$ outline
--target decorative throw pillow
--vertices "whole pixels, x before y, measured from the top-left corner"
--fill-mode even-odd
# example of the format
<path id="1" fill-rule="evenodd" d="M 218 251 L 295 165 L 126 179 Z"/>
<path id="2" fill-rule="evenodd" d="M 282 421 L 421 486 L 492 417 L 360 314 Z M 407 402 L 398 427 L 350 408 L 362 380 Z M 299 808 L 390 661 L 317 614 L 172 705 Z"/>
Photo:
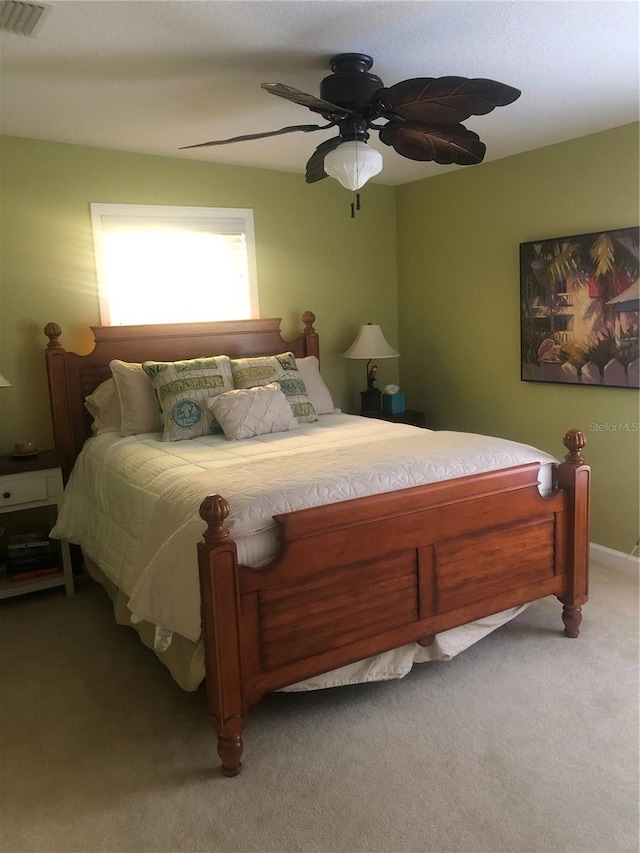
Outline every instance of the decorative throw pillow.
<path id="1" fill-rule="evenodd" d="M 170 441 L 189 439 L 221 431 L 216 419 L 207 407 L 208 399 L 233 389 L 233 383 L 230 360 L 226 355 L 173 362 L 163 362 L 147 361 L 143 363 L 143 369 L 150 378 L 156 393 L 162 413 L 163 429 L 163 440 Z"/>
<path id="2" fill-rule="evenodd" d="M 92 394 L 86 397 L 84 405 L 93 418 L 92 429 L 93 434 L 101 434 L 107 432 L 121 432 L 121 411 L 114 379 L 112 378 L 101 383 Z"/>
<path id="3" fill-rule="evenodd" d="M 240 389 L 227 392 L 210 399 L 206 404 L 221 426 L 227 439 L 243 439 L 265 434 L 287 431 L 299 428 L 299 424 L 286 397 L 277 382 L 249 389 Z"/>
<path id="4" fill-rule="evenodd" d="M 310 422 L 317 421 L 317 414 L 310 400 L 304 383 L 296 366 L 296 360 L 292 352 L 271 356 L 264 356 L 231 360 L 231 366 L 234 384 L 236 389 L 244 389 L 257 387 L 277 382 L 290 404 L 294 415 L 299 422 Z"/>
<path id="5" fill-rule="evenodd" d="M 335 407 L 331 394 L 322 377 L 319 370 L 319 360 L 314 356 L 309 356 L 300 359 L 296 358 L 296 363 L 300 376 L 304 383 L 310 400 L 315 410 L 318 415 L 325 414 L 339 413 L 341 410 Z"/>
<path id="6" fill-rule="evenodd" d="M 128 436 L 144 433 L 162 432 L 162 423 L 160 409 L 151 381 L 139 363 L 130 363 L 118 360 L 114 360 L 109 363 L 115 383 L 122 415 L 121 422 L 121 436 Z"/>

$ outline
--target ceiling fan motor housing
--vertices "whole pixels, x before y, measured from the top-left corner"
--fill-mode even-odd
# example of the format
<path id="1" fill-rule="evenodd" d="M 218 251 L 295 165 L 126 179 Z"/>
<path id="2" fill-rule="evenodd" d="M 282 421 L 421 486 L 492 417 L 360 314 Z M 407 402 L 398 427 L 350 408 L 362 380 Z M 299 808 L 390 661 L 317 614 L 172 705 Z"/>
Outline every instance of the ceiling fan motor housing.
<path id="1" fill-rule="evenodd" d="M 373 94 L 383 87 L 383 82 L 378 76 L 368 72 L 373 64 L 373 59 L 365 54 L 353 53 L 346 53 L 333 57 L 330 66 L 333 73 L 322 80 L 320 88 L 320 97 L 329 102 L 356 111 L 365 110 L 370 107 Z"/>

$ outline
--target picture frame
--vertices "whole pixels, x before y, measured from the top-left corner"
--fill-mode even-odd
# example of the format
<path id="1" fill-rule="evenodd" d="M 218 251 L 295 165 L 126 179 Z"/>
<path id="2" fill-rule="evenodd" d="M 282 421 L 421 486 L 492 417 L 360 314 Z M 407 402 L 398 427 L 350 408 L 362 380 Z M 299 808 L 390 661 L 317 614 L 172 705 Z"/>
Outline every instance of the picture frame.
<path id="1" fill-rule="evenodd" d="M 521 368 L 521 381 L 577 384 L 599 387 L 639 388 L 640 227 L 624 228 L 530 241 L 520 244 Z"/>

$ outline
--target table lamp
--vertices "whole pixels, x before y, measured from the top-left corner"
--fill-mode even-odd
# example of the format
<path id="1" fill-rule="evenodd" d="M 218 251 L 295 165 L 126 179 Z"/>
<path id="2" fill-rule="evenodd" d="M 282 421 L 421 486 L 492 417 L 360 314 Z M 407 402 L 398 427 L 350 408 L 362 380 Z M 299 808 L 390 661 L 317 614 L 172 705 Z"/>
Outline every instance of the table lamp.
<path id="1" fill-rule="evenodd" d="M 361 326 L 353 343 L 343 355 L 347 358 L 358 359 L 367 359 L 367 390 L 360 392 L 361 400 L 361 414 L 364 414 L 381 411 L 381 392 L 375 385 L 378 369 L 376 364 L 371 364 L 373 359 L 378 359 L 398 357 L 400 354 L 391 347 L 386 340 L 379 325 L 367 324 Z"/>

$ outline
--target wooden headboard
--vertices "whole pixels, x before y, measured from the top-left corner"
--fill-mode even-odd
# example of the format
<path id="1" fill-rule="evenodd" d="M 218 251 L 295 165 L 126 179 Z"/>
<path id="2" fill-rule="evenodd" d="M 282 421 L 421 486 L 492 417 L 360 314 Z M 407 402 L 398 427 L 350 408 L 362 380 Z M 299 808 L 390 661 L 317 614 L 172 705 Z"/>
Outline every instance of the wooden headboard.
<path id="1" fill-rule="evenodd" d="M 59 341 L 62 331 L 57 323 L 48 323 L 43 330 L 49 339 L 46 351 L 46 360 L 55 449 L 64 460 L 66 474 L 70 471 L 86 439 L 91 436 L 91 418 L 84 406 L 85 398 L 95 390 L 99 384 L 111 376 L 109 364 L 113 358 L 135 363 L 147 360 L 170 361 L 225 354 L 233 358 L 275 354 L 290 350 L 298 358 L 313 355 L 319 358 L 319 338 L 313 326 L 316 318 L 311 311 L 301 315 L 304 326 L 300 335 L 291 341 L 284 340 L 280 330 L 281 318 L 202 323 L 122 326 L 92 326 L 95 342 L 94 350 L 84 356 L 66 351 Z"/>

